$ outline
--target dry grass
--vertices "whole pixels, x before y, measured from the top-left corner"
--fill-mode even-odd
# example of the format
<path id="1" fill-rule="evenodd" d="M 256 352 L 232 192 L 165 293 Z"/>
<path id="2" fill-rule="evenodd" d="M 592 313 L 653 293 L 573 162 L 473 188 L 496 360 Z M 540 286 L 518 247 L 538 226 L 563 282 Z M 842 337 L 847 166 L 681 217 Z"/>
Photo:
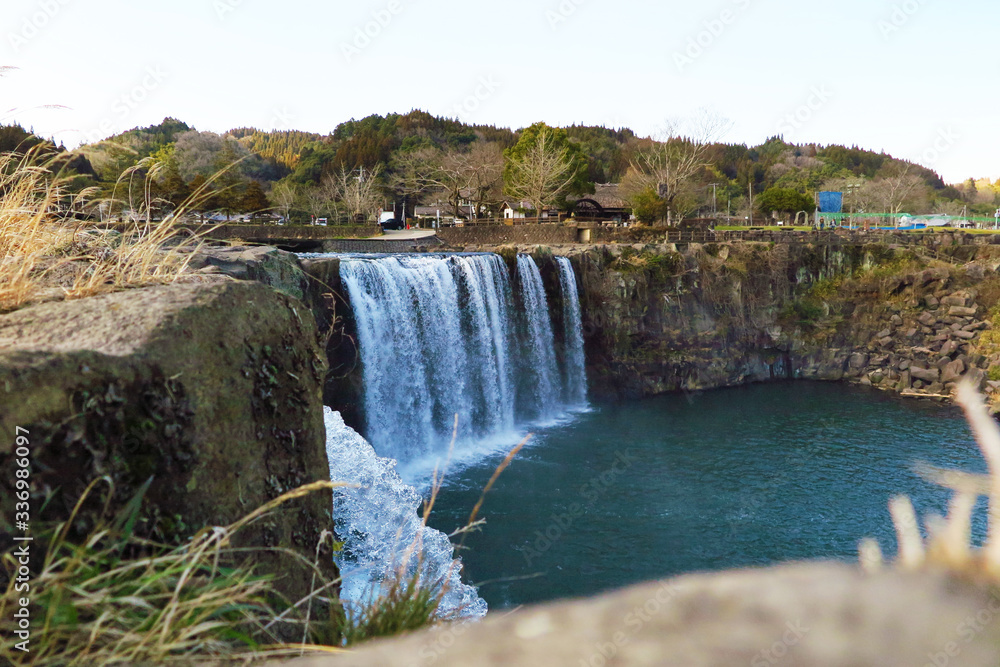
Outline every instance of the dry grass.
<path id="1" fill-rule="evenodd" d="M 67 211 L 93 209 L 98 202 L 89 201 L 93 191 L 71 194 L 66 191 L 66 181 L 37 150 L 24 155 L 0 153 L 0 312 L 11 311 L 34 301 L 58 298 L 80 298 L 108 291 L 173 282 L 185 272 L 198 240 L 184 238 L 184 230 L 177 223 L 187 207 L 204 197 L 204 192 L 195 193 L 190 200 L 161 222 L 154 224 L 138 222 L 150 219 L 159 203 L 151 197 L 149 185 L 155 176 L 155 168 L 144 162 L 123 174 L 119 183 L 126 186 L 129 201 L 99 201 L 106 208 L 129 206 L 136 216 L 119 230 L 101 228 L 75 218 Z M 131 196 L 136 178 L 145 179 L 139 198 Z"/>
<path id="2" fill-rule="evenodd" d="M 43 258 L 54 254 L 56 249 L 72 241 L 72 231 L 64 224 L 57 224 L 53 213 L 59 202 L 61 195 L 58 185 L 46 168 L 35 164 L 37 155 L 30 153 L 24 157 L 11 154 L 0 155 L 0 258 L 0 311 L 15 309 L 31 299 L 37 290 L 39 275 L 36 269 Z"/>
<path id="3" fill-rule="evenodd" d="M 988 476 L 924 467 L 919 471 L 925 478 L 954 492 L 947 517 L 931 516 L 924 521 L 928 538 L 922 538 L 919 522 L 910 499 L 904 496 L 894 498 L 889 505 L 896 529 L 898 542 L 898 565 L 904 569 L 915 570 L 930 567 L 943 568 L 976 578 L 983 578 L 994 583 L 1000 582 L 1000 427 L 988 412 L 981 395 L 966 380 L 957 389 L 957 400 L 963 409 L 988 466 Z M 987 496 L 989 503 L 989 529 L 985 544 L 978 550 L 971 543 L 972 512 L 979 496 Z M 875 540 L 867 539 L 860 544 L 861 564 L 869 571 L 878 570 L 883 564 L 882 552 Z"/>
<path id="4" fill-rule="evenodd" d="M 206 659 L 243 662 L 252 658 L 281 657 L 334 649 L 309 645 L 279 645 L 276 629 L 280 624 L 301 623 L 306 638 L 313 632 L 312 606 L 333 583 L 324 582 L 306 599 L 293 606 L 283 602 L 273 589 L 269 578 L 256 575 L 245 551 L 230 547 L 230 540 L 241 528 L 284 503 L 313 492 L 340 486 L 329 482 L 314 483 L 285 494 L 231 526 L 206 528 L 180 548 L 150 543 L 131 534 L 142 495 L 137 496 L 116 520 L 99 522 L 82 543 L 72 544 L 66 537 L 78 511 L 99 483 L 112 484 L 106 477 L 91 483 L 68 520 L 35 539 L 34 546 L 47 543 L 43 566 L 30 580 L 30 592 L 17 591 L 14 577 L 0 598 L 0 664 L 48 666 L 160 664 L 183 664 Z M 15 611 L 26 594 L 33 603 L 31 653 L 17 651 Z M 2 558 L 7 573 L 17 572 L 17 560 L 9 553 Z M 283 550 L 291 558 L 305 560 L 301 555 Z"/>

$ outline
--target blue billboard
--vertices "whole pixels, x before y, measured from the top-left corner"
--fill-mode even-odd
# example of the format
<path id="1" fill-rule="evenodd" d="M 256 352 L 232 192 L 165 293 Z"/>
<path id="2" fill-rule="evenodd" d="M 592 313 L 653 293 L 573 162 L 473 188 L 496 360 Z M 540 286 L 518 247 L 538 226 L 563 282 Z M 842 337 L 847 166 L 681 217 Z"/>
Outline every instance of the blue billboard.
<path id="1" fill-rule="evenodd" d="M 819 192 L 819 204 L 818 211 L 821 213 L 841 213 L 843 208 L 843 192 L 828 192 Z"/>

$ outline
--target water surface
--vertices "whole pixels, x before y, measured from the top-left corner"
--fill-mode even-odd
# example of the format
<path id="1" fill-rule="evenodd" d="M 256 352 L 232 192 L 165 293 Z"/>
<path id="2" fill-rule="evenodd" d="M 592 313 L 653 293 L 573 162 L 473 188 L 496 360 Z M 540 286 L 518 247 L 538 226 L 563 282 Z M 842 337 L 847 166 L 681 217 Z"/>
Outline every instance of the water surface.
<path id="1" fill-rule="evenodd" d="M 887 553 L 896 549 L 887 503 L 894 494 L 910 493 L 919 514 L 945 513 L 948 493 L 921 480 L 911 469 L 916 461 L 980 472 L 986 469 L 960 411 L 839 384 L 799 382 L 765 385 L 602 406 L 561 425 L 543 429 L 501 477 L 482 509 L 488 525 L 467 539 L 462 553 L 468 581 L 481 584 L 480 593 L 494 609 L 558 598 L 581 596 L 646 580 L 690 572 L 772 564 L 781 561 L 824 558 L 856 561 L 857 542 L 867 535 L 878 539 Z M 450 474 L 430 523 L 447 532 L 463 524 L 502 455 L 496 455 Z M 986 532 L 982 503 L 974 523 L 977 540 Z"/>

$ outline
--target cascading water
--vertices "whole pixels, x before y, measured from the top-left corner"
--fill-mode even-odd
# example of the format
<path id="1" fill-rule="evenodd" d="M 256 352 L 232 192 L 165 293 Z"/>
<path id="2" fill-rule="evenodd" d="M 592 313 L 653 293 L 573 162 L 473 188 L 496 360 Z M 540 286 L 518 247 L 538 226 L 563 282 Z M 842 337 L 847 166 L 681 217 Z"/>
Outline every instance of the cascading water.
<path id="1" fill-rule="evenodd" d="M 342 259 L 341 277 L 352 303 L 363 371 L 366 437 L 381 455 L 394 457 L 403 465 L 443 451 L 453 437 L 454 419 L 458 415 L 458 443 L 465 444 L 500 434 L 513 433 L 517 423 L 558 416 L 571 406 L 579 406 L 586 391 L 582 367 L 582 335 L 570 336 L 566 357 L 572 368 L 562 372 L 558 364 L 549 307 L 539 269 L 530 255 L 517 257 L 518 277 L 513 282 L 504 261 L 497 255 L 407 256 L 370 258 L 352 257 Z M 571 275 L 572 293 L 565 296 L 580 317 L 575 277 Z"/>
<path id="2" fill-rule="evenodd" d="M 521 299 L 524 336 L 522 340 L 521 379 L 518 406 L 522 414 L 531 418 L 549 418 L 561 411 L 562 389 L 556 359 L 551 318 L 540 272 L 534 260 L 529 255 L 517 255 L 517 265 Z"/>
<path id="3" fill-rule="evenodd" d="M 559 261 L 565 329 L 562 356 L 557 354 L 550 311 L 539 268 L 529 255 L 517 256 L 517 274 L 513 280 L 501 256 L 487 254 L 450 255 L 342 256 L 340 274 L 351 303 L 362 363 L 366 441 L 330 411 L 327 416 L 331 480 L 352 482 L 363 487 L 338 493 L 334 511 L 339 536 L 347 541 L 341 565 L 345 573 L 345 598 L 354 599 L 396 569 L 401 555 L 414 543 L 423 581 L 447 582 L 441 612 L 475 617 L 485 612 L 485 603 L 459 579 L 460 562 L 453 559 L 448 537 L 423 525 L 415 514 L 420 497 L 416 490 L 403 484 L 394 467 L 397 461 L 408 482 L 425 486 L 430 466 L 414 464 L 442 459 L 454 437 L 454 459 L 478 453 L 477 445 L 495 439 L 507 446 L 516 441 L 518 425 L 557 417 L 585 405 L 586 389 L 580 307 L 572 265 Z"/>
<path id="4" fill-rule="evenodd" d="M 586 406 L 587 388 L 582 318 L 575 273 L 569 258 L 559 257 L 557 261 L 559 267 L 563 307 L 564 335 L 564 362 L 563 373 L 564 401 L 570 406 Z"/>
<path id="5" fill-rule="evenodd" d="M 423 524 L 416 512 L 423 501 L 415 489 L 404 484 L 395 470 L 395 461 L 378 457 L 369 443 L 344 423 L 340 414 L 326 407 L 327 449 L 331 480 L 352 485 L 335 489 L 333 510 L 336 532 L 346 541 L 338 562 L 343 580 L 341 598 L 357 602 L 379 591 L 379 586 L 388 579 L 408 581 L 418 572 L 420 581 L 444 592 L 438 609 L 444 616 L 480 617 L 486 614 L 486 604 L 478 595 L 476 589 L 461 582 L 461 561 L 452 557 L 453 547 L 446 535 Z"/>

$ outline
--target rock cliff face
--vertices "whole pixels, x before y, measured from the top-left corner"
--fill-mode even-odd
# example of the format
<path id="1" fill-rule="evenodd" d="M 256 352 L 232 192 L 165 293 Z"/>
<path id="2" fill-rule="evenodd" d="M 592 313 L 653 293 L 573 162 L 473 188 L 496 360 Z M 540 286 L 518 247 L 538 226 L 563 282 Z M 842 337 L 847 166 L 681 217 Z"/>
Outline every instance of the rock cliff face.
<path id="1" fill-rule="evenodd" d="M 939 397 L 948 393 L 956 380 L 968 374 L 981 388 L 993 393 L 1000 385 L 1000 336 L 993 340 L 994 310 L 1000 300 L 1000 246 L 956 246 L 948 252 L 921 246 L 738 242 L 715 244 L 676 244 L 516 246 L 472 246 L 465 250 L 498 252 L 514 271 L 518 251 L 532 254 L 542 271 L 557 336 L 561 330 L 562 308 L 556 254 L 571 258 L 579 282 L 591 395 L 596 400 L 634 398 L 678 391 L 698 391 L 755 382 L 789 379 L 847 380 L 902 393 Z M 303 263 L 310 280 L 309 299 L 323 329 L 331 331 L 327 350 L 333 370 L 325 386 L 325 402 L 343 411 L 349 424 L 360 424 L 361 375 L 349 303 L 340 286 L 337 259 L 320 259 Z"/>
<path id="2" fill-rule="evenodd" d="M 42 519 L 65 519 L 82 490 L 93 480 L 107 474 L 115 484 L 112 508 L 121 507 L 151 477 L 141 532 L 167 541 L 182 540 L 205 525 L 228 525 L 286 491 L 306 483 L 328 479 L 321 393 L 327 363 L 317 344 L 316 326 L 309 308 L 300 301 L 256 282 L 237 282 L 221 276 L 203 278 L 203 282 L 142 289 L 26 308 L 0 317 L 0 470 L 0 521 L 13 519 L 13 436 L 16 426 L 30 431 L 33 504 L 37 512 L 48 494 L 56 494 Z M 330 528 L 331 496 L 328 491 L 289 504 L 243 533 L 243 546 L 296 548 L 311 561 L 322 530 Z M 308 593 L 309 577 L 279 568 L 277 555 L 262 551 L 255 554 L 264 571 L 277 575 L 280 588 L 295 600 Z"/>
<path id="3" fill-rule="evenodd" d="M 738 244 L 675 244 L 554 248 L 555 253 L 570 256 L 580 281 L 590 381 L 594 398 L 630 398 L 675 391 L 692 391 L 780 379 L 848 380 L 902 393 L 937 396 L 948 394 L 958 379 L 969 374 L 980 387 L 992 391 L 1000 386 L 987 380 L 1000 377 L 1000 355 L 992 336 L 992 310 L 1000 299 L 995 248 L 981 248 L 964 263 L 940 260 L 917 249 L 879 245 L 814 246 L 807 244 L 742 243 Z M 549 260 L 553 248 L 521 248 L 534 254 L 548 276 L 556 270 Z"/>

